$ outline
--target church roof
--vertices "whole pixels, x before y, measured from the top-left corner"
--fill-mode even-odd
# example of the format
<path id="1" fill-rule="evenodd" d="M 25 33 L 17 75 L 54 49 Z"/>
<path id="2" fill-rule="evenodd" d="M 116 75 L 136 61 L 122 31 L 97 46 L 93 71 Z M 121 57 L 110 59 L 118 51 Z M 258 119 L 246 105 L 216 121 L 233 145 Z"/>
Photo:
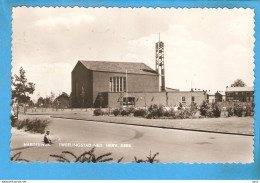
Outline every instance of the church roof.
<path id="1" fill-rule="evenodd" d="M 109 72 L 126 73 L 136 74 L 153 75 L 158 75 L 155 70 L 154 70 L 145 64 L 144 63 L 128 62 L 119 62 L 101 61 L 86 61 L 80 60 L 79 62 L 83 64 L 87 69 L 95 71 Z"/>

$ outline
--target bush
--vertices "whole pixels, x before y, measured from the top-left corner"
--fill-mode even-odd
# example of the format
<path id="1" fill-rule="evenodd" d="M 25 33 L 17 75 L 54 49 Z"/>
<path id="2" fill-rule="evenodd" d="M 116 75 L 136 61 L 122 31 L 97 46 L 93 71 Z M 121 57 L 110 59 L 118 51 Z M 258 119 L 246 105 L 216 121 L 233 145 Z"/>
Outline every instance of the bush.
<path id="1" fill-rule="evenodd" d="M 124 109 L 121 113 L 122 116 L 127 116 L 131 113 L 129 111 L 125 110 Z"/>
<path id="2" fill-rule="evenodd" d="M 235 102 L 230 101 L 226 102 L 219 102 L 218 105 L 220 105 L 224 110 L 225 108 L 228 114 L 228 117 L 232 116 L 236 116 L 240 117 L 245 116 L 253 116 L 254 112 L 254 103 L 252 102 Z"/>
<path id="3" fill-rule="evenodd" d="M 162 105 L 159 106 L 155 104 L 153 105 L 151 105 L 148 109 L 149 113 L 147 117 L 150 118 L 154 118 L 161 117 L 163 116 L 165 111 Z"/>
<path id="4" fill-rule="evenodd" d="M 181 102 L 180 101 L 178 108 L 178 110 L 182 110 L 183 108 L 183 106 Z"/>
<path id="5" fill-rule="evenodd" d="M 94 115 L 97 116 L 104 115 L 104 112 L 100 109 L 95 109 L 93 112 Z"/>
<path id="6" fill-rule="evenodd" d="M 176 112 L 172 109 L 164 111 L 163 117 L 164 116 L 170 118 L 171 118 L 175 119 L 176 117 Z"/>
<path id="7" fill-rule="evenodd" d="M 39 133 L 43 134 L 45 132 L 46 128 L 50 122 L 47 120 L 40 119 L 36 118 L 37 119 L 30 119 L 20 120 L 16 120 L 14 124 L 13 122 L 13 127 L 16 127 L 17 129 L 21 129 L 25 128 L 26 131 L 30 131 L 32 132 Z"/>
<path id="8" fill-rule="evenodd" d="M 131 106 L 132 107 L 128 107 L 125 109 L 130 115 L 130 113 L 134 113 L 135 112 L 135 108 Z"/>
<path id="9" fill-rule="evenodd" d="M 189 108 L 185 108 L 187 109 L 182 109 L 177 111 L 176 116 L 177 119 L 185 119 L 192 118 L 192 113 L 191 113 Z"/>
<path id="10" fill-rule="evenodd" d="M 234 115 L 239 116 L 237 117 L 242 117 L 243 107 L 240 103 L 235 103 L 234 108 Z"/>
<path id="11" fill-rule="evenodd" d="M 210 114 L 210 108 L 209 104 L 205 101 L 203 101 L 202 105 L 200 107 L 200 112 L 201 116 L 209 116 Z"/>
<path id="12" fill-rule="evenodd" d="M 11 126 L 14 127 L 15 127 L 17 119 L 16 116 L 13 115 L 10 117 L 11 121 Z"/>
<path id="13" fill-rule="evenodd" d="M 252 105 L 248 104 L 246 106 L 246 111 L 245 109 L 246 113 L 245 115 L 248 116 L 253 116 L 254 114 L 254 103 L 250 104 Z"/>
<path id="14" fill-rule="evenodd" d="M 230 117 L 234 115 L 234 108 L 233 107 L 229 107 L 227 108 L 228 116 L 229 117 Z"/>
<path id="15" fill-rule="evenodd" d="M 212 106 L 212 110 L 214 118 L 215 117 L 220 117 L 221 115 L 221 108 L 220 107 L 217 103 L 213 103 Z"/>
<path id="16" fill-rule="evenodd" d="M 190 107 L 190 111 L 192 115 L 196 114 L 198 110 L 197 104 L 195 103 L 191 103 Z"/>
<path id="17" fill-rule="evenodd" d="M 116 116 L 118 116 L 120 114 L 120 110 L 118 109 L 116 109 L 111 112 Z"/>
<path id="18" fill-rule="evenodd" d="M 147 113 L 148 112 L 144 109 L 139 109 L 134 111 L 134 116 L 139 117 L 145 117 Z"/>

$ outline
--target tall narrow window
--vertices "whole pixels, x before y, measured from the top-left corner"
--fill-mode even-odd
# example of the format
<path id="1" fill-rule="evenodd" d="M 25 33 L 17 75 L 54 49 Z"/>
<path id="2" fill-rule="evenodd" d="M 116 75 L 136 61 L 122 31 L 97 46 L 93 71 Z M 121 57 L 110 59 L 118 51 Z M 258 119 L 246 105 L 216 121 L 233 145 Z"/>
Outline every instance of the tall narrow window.
<path id="1" fill-rule="evenodd" d="M 110 81 L 109 88 L 110 92 L 125 92 L 126 90 L 126 77 L 110 77 Z"/>
<path id="2" fill-rule="evenodd" d="M 117 90 L 115 91 L 119 92 L 120 91 L 119 88 L 119 77 L 116 77 L 117 79 L 116 78 L 117 82 Z"/>
<path id="3" fill-rule="evenodd" d="M 123 91 L 126 92 L 127 87 L 126 84 L 126 77 L 123 77 L 123 81 L 124 85 Z"/>
<path id="4" fill-rule="evenodd" d="M 112 80 L 114 78 L 110 77 L 109 87 L 109 91 L 113 92 L 113 89 Z"/>
<path id="5" fill-rule="evenodd" d="M 119 91 L 122 92 L 122 77 L 119 77 Z"/>
<path id="6" fill-rule="evenodd" d="M 112 80 L 113 78 L 113 92 L 116 92 L 116 80 L 115 79 L 117 78 L 113 77 Z"/>
<path id="7" fill-rule="evenodd" d="M 77 98 L 79 94 L 79 90 L 78 86 L 79 88 L 78 83 L 76 80 L 75 87 L 75 93 Z"/>

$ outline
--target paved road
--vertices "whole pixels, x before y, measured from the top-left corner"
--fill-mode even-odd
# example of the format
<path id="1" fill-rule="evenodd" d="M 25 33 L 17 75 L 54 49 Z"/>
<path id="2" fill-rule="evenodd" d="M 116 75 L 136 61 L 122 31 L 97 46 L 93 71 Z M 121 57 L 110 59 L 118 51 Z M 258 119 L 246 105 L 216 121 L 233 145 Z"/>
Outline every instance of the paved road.
<path id="1" fill-rule="evenodd" d="M 131 162 L 134 160 L 134 156 L 144 159 L 149 155 L 150 151 L 153 153 L 160 152 L 158 158 L 162 163 L 173 162 L 177 163 L 179 162 L 192 163 L 197 162 L 201 163 L 218 162 L 237 162 L 246 163 L 253 162 L 253 137 L 248 136 L 230 135 L 188 131 L 132 126 L 92 122 L 87 121 L 50 118 L 52 122 L 49 127 L 53 135 L 59 138 L 59 141 L 50 147 L 36 147 L 20 150 L 19 151 L 22 151 L 23 157 L 35 161 L 54 161 L 56 160 L 48 155 L 51 154 L 59 154 L 64 150 L 74 151 L 77 155 L 91 148 L 73 147 L 61 147 L 59 143 L 65 144 L 63 143 L 98 144 L 102 144 L 103 147 L 96 148 L 96 153 L 101 154 L 109 152 L 112 152 L 114 160 L 116 160 L 123 156 L 124 157 L 123 162 Z M 106 147 L 107 144 L 117 144 L 119 147 Z M 29 138 L 34 142 L 39 140 L 39 135 L 35 138 Z M 12 142 L 14 148 L 17 137 L 13 137 Z M 120 147 L 122 144 L 130 144 L 132 147 Z M 12 154 L 16 153 L 17 151 L 12 151 Z"/>

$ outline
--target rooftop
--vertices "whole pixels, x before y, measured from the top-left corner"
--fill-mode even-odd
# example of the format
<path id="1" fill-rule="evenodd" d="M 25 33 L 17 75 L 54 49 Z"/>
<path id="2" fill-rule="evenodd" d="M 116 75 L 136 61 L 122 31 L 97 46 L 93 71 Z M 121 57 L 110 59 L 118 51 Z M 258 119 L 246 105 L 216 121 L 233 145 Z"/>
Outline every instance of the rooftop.
<path id="1" fill-rule="evenodd" d="M 230 87 L 226 88 L 226 92 L 232 92 L 247 91 L 254 91 L 254 87 L 252 86 L 248 86 L 246 87 Z"/>
<path id="2" fill-rule="evenodd" d="M 85 61 L 81 60 L 78 62 L 81 62 L 87 69 L 95 71 L 109 72 L 126 73 L 135 74 L 154 75 L 158 75 L 155 70 L 154 70 L 145 64 L 144 63 L 128 62 L 119 62 L 101 61 Z"/>

